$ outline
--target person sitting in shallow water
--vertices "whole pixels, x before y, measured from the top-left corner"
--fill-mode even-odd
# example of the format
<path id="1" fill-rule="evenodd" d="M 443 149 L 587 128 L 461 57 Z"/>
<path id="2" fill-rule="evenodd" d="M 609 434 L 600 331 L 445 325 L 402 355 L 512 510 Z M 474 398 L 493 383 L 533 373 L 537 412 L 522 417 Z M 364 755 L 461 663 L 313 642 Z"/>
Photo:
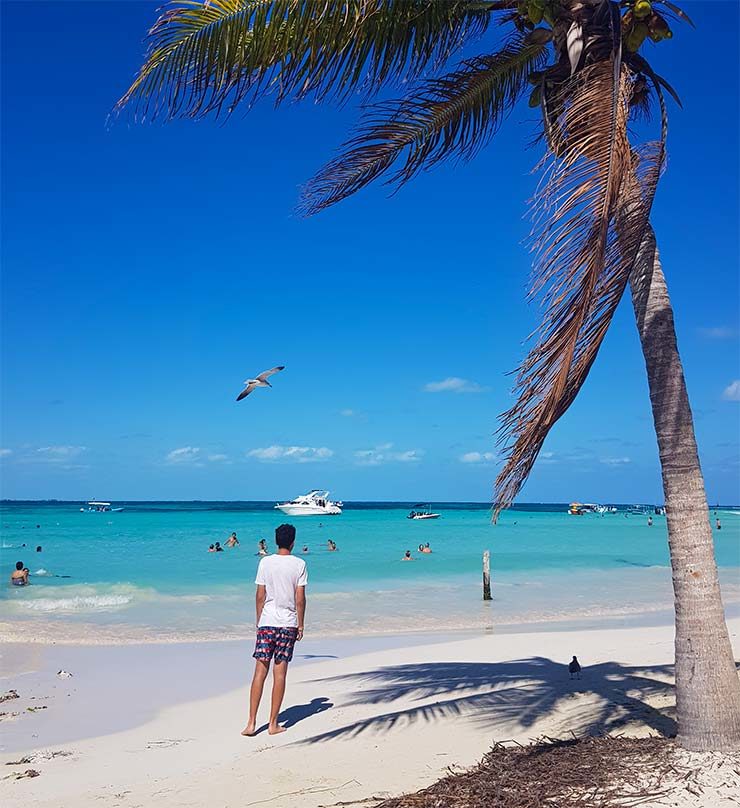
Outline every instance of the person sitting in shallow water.
<path id="1" fill-rule="evenodd" d="M 412 561 L 414 560 L 411 554 L 411 550 L 406 550 L 404 557 L 400 560 L 405 561 Z"/>
<path id="2" fill-rule="evenodd" d="M 261 539 L 258 544 L 258 555 L 265 556 L 269 554 L 268 552 L 267 545 L 265 539 Z"/>
<path id="3" fill-rule="evenodd" d="M 216 552 L 214 544 L 211 544 L 209 547 L 208 552 L 211 553 Z"/>
<path id="4" fill-rule="evenodd" d="M 25 568 L 22 561 L 17 561 L 15 570 L 11 574 L 11 584 L 17 586 L 25 586 L 29 584 L 29 572 L 28 568 Z"/>
<path id="5" fill-rule="evenodd" d="M 233 532 L 229 538 L 225 543 L 227 547 L 232 548 L 240 543 L 235 532 Z"/>
<path id="6" fill-rule="evenodd" d="M 337 551 L 337 546 L 335 542 L 333 540 L 329 539 L 328 541 L 327 548 L 330 551 Z"/>

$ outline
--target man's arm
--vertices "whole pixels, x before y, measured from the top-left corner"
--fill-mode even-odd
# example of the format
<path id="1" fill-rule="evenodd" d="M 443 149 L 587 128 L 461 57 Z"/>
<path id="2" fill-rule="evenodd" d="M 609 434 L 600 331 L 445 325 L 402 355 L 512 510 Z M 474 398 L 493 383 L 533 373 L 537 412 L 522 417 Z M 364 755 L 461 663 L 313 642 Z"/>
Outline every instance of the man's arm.
<path id="1" fill-rule="evenodd" d="M 299 641 L 303 638 L 304 630 L 304 625 L 306 605 L 306 597 L 305 586 L 301 585 L 301 586 L 296 587 L 296 608 L 298 620 L 298 626 L 297 641 Z"/>
<path id="2" fill-rule="evenodd" d="M 261 615 L 263 609 L 265 604 L 266 598 L 266 586 L 258 584 L 256 591 L 256 623 L 258 626 Z"/>

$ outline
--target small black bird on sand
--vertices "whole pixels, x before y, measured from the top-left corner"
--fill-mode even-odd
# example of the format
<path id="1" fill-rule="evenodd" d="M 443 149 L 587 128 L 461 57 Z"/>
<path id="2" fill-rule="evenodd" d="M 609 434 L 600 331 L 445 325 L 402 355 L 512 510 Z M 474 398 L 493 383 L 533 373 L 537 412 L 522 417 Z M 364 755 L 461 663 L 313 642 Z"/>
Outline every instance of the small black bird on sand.
<path id="1" fill-rule="evenodd" d="M 580 674 L 581 670 L 581 666 L 577 659 L 578 658 L 574 655 L 571 662 L 569 664 L 568 668 L 570 675 L 571 680 L 575 677 L 579 679 L 581 678 Z"/>

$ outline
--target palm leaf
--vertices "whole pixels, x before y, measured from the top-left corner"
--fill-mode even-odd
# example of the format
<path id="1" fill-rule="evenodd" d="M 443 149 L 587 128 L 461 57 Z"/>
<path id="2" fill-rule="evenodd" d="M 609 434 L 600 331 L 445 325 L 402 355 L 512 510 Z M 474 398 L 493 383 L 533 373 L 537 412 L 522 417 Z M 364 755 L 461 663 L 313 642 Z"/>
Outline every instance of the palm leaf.
<path id="1" fill-rule="evenodd" d="M 513 500 L 527 478 L 551 428 L 570 406 L 586 379 L 628 281 L 649 217 L 649 213 L 663 160 L 664 127 L 659 145 L 632 151 L 626 134 L 633 77 L 616 54 L 614 58 L 593 64 L 576 75 L 563 92 L 568 96 L 559 124 L 562 135 L 560 156 L 553 156 L 546 170 L 546 180 L 535 201 L 536 261 L 531 295 L 541 300 L 545 310 L 535 346 L 520 367 L 517 379 L 518 401 L 503 417 L 500 433 L 509 457 L 496 481 L 494 517 Z"/>
<path id="2" fill-rule="evenodd" d="M 305 187 L 300 208 L 304 214 L 311 215 L 349 196 L 393 168 L 397 160 L 405 156 L 403 163 L 386 182 L 402 185 L 423 169 L 427 169 L 450 156 L 469 160 L 489 141 L 504 117 L 525 91 L 530 73 L 542 65 L 546 57 L 548 36 L 541 32 L 525 37 L 517 36 L 495 55 L 477 57 L 463 62 L 459 69 L 443 77 L 428 80 L 402 100 L 381 103 L 370 107 L 361 121 L 356 134 L 344 144 L 342 153 L 326 165 Z"/>
<path id="3" fill-rule="evenodd" d="M 199 117 L 226 109 L 230 111 L 243 101 L 270 92 L 280 101 L 312 93 L 345 97 L 360 88 L 372 93 L 383 83 L 413 77 L 429 65 L 442 62 L 469 37 L 485 31 L 492 12 L 511 5 L 510 1 L 483 3 L 470 0 L 208 0 L 204 3 L 179 0 L 166 7 L 149 32 L 146 60 L 135 80 L 115 107 L 118 111 L 129 104 L 143 117 Z"/>

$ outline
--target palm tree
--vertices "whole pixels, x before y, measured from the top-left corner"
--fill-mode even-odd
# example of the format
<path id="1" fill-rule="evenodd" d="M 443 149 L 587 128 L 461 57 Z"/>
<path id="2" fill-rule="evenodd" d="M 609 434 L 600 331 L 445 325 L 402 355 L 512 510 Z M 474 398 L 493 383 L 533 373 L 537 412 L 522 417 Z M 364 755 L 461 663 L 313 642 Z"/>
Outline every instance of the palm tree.
<path id="1" fill-rule="evenodd" d="M 532 348 L 518 370 L 516 404 L 502 416 L 501 435 L 508 457 L 496 481 L 494 517 L 513 501 L 530 472 L 547 435 L 583 386 L 619 303 L 629 283 L 645 360 L 662 469 L 676 607 L 676 670 L 679 742 L 690 749 L 719 749 L 740 746 L 740 690 L 722 606 L 708 509 L 668 293 L 650 223 L 652 201 L 664 163 L 667 112 L 663 93 L 676 94 L 641 53 L 643 42 L 671 39 L 670 21 L 690 19 L 667 0 L 341 0 L 177 0 L 153 23 L 145 63 L 117 107 L 132 109 L 137 119 L 224 116 L 267 95 L 278 103 L 305 98 L 342 101 L 361 95 L 367 103 L 382 87 L 412 86 L 399 100 L 368 103 L 356 131 L 341 150 L 306 186 L 300 206 L 311 215 L 345 198 L 379 177 L 398 187 L 442 160 L 472 158 L 493 136 L 509 112 L 524 98 L 538 111 L 543 149 L 542 177 L 533 206 L 534 273 L 531 294 L 545 310 Z M 443 72 L 451 57 L 473 40 L 481 42 L 481 54 L 461 60 L 451 72 Z M 657 120 L 654 140 L 645 143 L 635 136 L 652 126 L 644 120 Z"/>

